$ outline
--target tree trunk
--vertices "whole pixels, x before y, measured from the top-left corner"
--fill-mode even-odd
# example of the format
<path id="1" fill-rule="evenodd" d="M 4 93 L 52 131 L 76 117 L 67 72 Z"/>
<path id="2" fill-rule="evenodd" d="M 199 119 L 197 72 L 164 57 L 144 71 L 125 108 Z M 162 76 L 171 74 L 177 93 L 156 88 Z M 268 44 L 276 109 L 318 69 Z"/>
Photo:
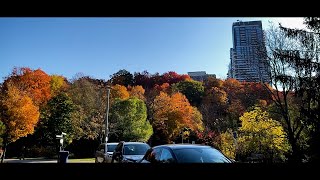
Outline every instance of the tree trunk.
<path id="1" fill-rule="evenodd" d="M 290 163 L 301 163 L 302 161 L 301 154 L 299 153 L 301 153 L 297 143 L 297 141 L 294 137 L 293 134 L 290 134 L 289 137 L 289 141 L 291 145 L 292 149 L 292 153 L 289 157 L 289 159 L 288 159 Z"/>
<path id="2" fill-rule="evenodd" d="M 1 163 L 3 163 L 5 158 L 6 151 L 8 142 L 6 136 L 4 139 L 4 146 L 3 153 L 1 159 Z"/>

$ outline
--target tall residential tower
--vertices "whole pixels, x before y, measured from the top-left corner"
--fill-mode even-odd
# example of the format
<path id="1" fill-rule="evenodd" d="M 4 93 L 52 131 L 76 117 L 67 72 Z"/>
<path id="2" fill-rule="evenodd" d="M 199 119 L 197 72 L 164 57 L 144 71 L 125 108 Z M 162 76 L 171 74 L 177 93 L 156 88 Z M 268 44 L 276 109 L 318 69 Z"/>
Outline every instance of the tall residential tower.
<path id="1" fill-rule="evenodd" d="M 228 73 L 228 78 L 232 78 L 236 79 L 240 81 L 253 82 L 257 82 L 261 81 L 266 82 L 270 82 L 269 77 L 269 69 L 268 62 L 265 55 L 266 51 L 265 43 L 263 35 L 262 25 L 262 21 L 251 21 L 245 22 L 239 21 L 233 23 L 232 29 L 233 41 L 233 48 L 230 49 L 230 61 Z"/>

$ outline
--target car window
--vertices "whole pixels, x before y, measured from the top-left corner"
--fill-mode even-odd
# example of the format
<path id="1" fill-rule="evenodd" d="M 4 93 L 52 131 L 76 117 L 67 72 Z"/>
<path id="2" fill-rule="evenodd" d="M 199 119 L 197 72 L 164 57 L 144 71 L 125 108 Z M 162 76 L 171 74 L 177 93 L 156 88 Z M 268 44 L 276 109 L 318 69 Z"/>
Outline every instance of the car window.
<path id="1" fill-rule="evenodd" d="M 108 144 L 107 147 L 107 152 L 113 152 L 115 150 L 116 146 L 117 145 L 112 145 Z"/>
<path id="2" fill-rule="evenodd" d="M 145 144 L 125 144 L 124 147 L 124 153 L 122 154 L 127 155 L 144 155 L 150 147 L 149 145 Z"/>
<path id="3" fill-rule="evenodd" d="M 164 148 L 161 153 L 160 160 L 161 163 L 173 163 L 175 161 L 173 156 L 171 152 L 170 151 L 170 150 Z"/>
<path id="4" fill-rule="evenodd" d="M 160 162 L 161 148 L 156 148 L 158 149 L 154 149 L 151 151 L 150 152 L 146 157 L 146 160 L 150 162 L 151 163 L 155 163 Z"/>
<path id="5" fill-rule="evenodd" d="M 220 152 L 217 150 L 212 148 L 208 148 L 204 147 L 205 148 L 191 148 L 177 149 L 173 150 L 173 151 L 176 156 L 179 163 L 230 163 L 231 161 Z"/>

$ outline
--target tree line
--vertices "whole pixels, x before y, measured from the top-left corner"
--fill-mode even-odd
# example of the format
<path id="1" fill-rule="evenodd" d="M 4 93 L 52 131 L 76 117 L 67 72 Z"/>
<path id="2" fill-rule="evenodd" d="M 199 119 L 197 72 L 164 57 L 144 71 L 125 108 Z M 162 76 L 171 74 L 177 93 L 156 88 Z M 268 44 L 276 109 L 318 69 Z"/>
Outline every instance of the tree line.
<path id="1" fill-rule="evenodd" d="M 258 154 L 262 156 L 264 161 L 271 162 L 297 162 L 318 160 L 319 156 L 319 59 L 318 55 L 319 37 L 319 18 L 305 18 L 305 22 L 311 31 L 289 29 L 281 26 L 271 28 L 265 32 L 266 48 L 259 53 L 267 59 L 271 82 L 240 82 L 234 79 L 221 79 L 213 77 L 209 77 L 202 82 L 193 80 L 187 75 L 171 71 L 161 74 L 157 73 L 151 74 L 147 71 L 131 73 L 124 69 L 112 74 L 108 80 L 98 79 L 80 74 L 69 80 L 61 75 L 49 75 L 40 69 L 33 70 L 27 67 L 14 68 L 11 73 L 0 86 L 0 144 L 4 150 L 2 161 L 5 156 L 7 147 L 24 144 L 31 148 L 35 155 L 43 154 L 47 156 L 56 154 L 58 144 L 55 135 L 66 132 L 66 147 L 75 153 L 81 154 L 82 149 L 76 148 L 91 146 L 90 153 L 92 154 L 99 143 L 103 142 L 105 135 L 105 124 L 107 104 L 107 87 L 111 87 L 110 91 L 109 142 L 126 141 L 147 141 L 151 146 L 168 143 L 193 142 L 206 144 L 216 147 L 229 157 L 241 161 L 246 161 Z"/>

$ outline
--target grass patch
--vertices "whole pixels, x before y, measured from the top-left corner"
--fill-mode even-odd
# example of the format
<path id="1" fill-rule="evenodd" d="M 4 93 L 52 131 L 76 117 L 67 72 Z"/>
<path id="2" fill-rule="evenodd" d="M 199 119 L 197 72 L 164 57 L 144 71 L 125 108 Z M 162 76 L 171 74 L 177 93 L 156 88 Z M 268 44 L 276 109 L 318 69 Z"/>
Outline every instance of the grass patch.
<path id="1" fill-rule="evenodd" d="M 85 158 L 81 159 L 68 159 L 68 164 L 69 162 L 72 163 L 94 163 L 95 162 L 95 158 Z"/>

